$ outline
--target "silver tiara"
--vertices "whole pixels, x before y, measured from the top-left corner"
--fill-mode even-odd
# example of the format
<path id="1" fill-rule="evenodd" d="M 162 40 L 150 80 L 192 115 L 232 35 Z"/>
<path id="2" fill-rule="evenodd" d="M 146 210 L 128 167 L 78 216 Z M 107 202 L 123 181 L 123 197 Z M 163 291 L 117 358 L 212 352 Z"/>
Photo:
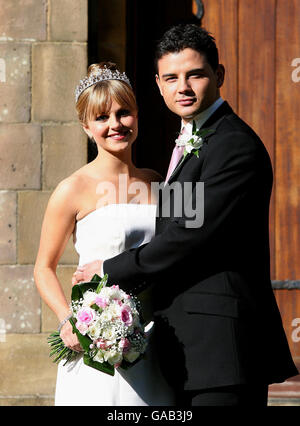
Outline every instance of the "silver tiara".
<path id="1" fill-rule="evenodd" d="M 99 69 L 99 70 L 88 77 L 86 77 L 81 80 L 80 80 L 79 84 L 76 88 L 75 93 L 75 98 L 77 103 L 79 97 L 83 91 L 87 89 L 89 87 L 99 82 L 107 80 L 119 80 L 123 81 L 129 85 L 131 87 L 130 81 L 129 80 L 124 71 L 122 74 L 120 71 L 116 70 L 112 70 L 108 68 L 104 65 L 104 68 Z"/>

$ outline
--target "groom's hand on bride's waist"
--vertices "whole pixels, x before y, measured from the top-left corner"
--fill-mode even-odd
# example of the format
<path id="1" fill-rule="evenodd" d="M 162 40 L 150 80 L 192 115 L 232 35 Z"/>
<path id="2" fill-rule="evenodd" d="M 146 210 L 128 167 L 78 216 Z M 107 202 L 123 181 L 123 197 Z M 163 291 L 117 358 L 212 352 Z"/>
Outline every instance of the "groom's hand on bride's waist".
<path id="1" fill-rule="evenodd" d="M 102 267 L 103 261 L 101 260 L 96 260 L 92 262 L 81 266 L 78 266 L 72 277 L 72 285 L 75 285 L 81 282 L 86 282 L 90 281 L 95 274 L 102 276 Z"/>

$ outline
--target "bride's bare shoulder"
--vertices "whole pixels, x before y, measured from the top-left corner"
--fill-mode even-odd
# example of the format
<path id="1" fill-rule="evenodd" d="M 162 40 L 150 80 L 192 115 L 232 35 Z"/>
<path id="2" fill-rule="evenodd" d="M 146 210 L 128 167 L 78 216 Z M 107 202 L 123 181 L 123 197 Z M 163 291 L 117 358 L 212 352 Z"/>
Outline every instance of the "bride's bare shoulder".
<path id="1" fill-rule="evenodd" d="M 85 181 L 84 176 L 83 176 L 79 174 L 72 174 L 61 181 L 57 186 L 53 192 L 59 194 L 64 195 L 73 195 L 85 185 Z"/>
<path id="2" fill-rule="evenodd" d="M 87 184 L 87 180 L 84 174 L 80 173 L 74 173 L 67 177 L 60 182 L 56 187 L 51 195 L 51 202 L 55 204 L 61 204 L 65 202 L 66 208 L 73 206 L 76 210 L 79 198 L 84 191 Z"/>

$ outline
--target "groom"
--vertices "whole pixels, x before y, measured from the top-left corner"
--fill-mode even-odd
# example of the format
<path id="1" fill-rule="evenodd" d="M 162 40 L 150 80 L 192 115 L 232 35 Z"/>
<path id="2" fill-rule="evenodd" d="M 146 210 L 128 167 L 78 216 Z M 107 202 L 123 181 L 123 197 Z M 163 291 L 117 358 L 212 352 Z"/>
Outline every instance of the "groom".
<path id="1" fill-rule="evenodd" d="M 218 53 L 213 37 L 203 29 L 191 24 L 176 26 L 167 31 L 157 46 L 156 57 L 157 71 L 156 80 L 167 107 L 182 119 L 181 137 L 175 146 L 165 186 L 161 193 L 160 214 L 157 220 L 156 235 L 148 244 L 125 252 L 111 259 L 93 262 L 74 273 L 74 282 L 88 280 L 95 274 L 107 273 L 111 282 L 117 283 L 126 291 L 137 291 L 154 283 L 155 287 L 154 305 L 157 330 L 159 334 L 158 347 L 162 367 L 166 377 L 177 393 L 178 405 L 267 405 L 268 384 L 282 381 L 299 373 L 292 360 L 278 308 L 271 288 L 268 227 L 269 203 L 272 187 L 272 168 L 268 154 L 262 142 L 252 129 L 236 115 L 226 101 L 220 98 L 220 88 L 223 84 L 225 69 L 219 62 Z M 204 221 L 196 226 L 188 226 L 192 219 L 186 214 L 186 203 L 192 201 L 195 208 L 201 209 L 195 185 L 204 182 Z M 202 133 L 202 140 L 194 136 L 193 141 L 203 142 L 194 149 L 188 142 L 184 158 L 184 144 L 190 140 L 196 129 Z M 173 184 L 181 185 L 183 191 L 179 203 L 184 208 L 178 218 L 178 195 Z M 188 181 L 192 190 L 190 197 L 185 197 L 185 185 Z M 165 203 L 171 206 L 169 218 L 163 214 Z M 205 137 L 203 130 L 209 130 Z"/>

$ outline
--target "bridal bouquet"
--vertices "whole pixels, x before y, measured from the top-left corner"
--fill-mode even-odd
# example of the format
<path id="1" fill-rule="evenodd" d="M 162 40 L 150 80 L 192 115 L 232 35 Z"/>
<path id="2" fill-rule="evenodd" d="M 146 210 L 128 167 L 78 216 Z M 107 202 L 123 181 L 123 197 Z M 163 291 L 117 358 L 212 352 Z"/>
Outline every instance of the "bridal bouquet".
<path id="1" fill-rule="evenodd" d="M 114 376 L 115 368 L 128 368 L 140 359 L 145 351 L 147 344 L 139 302 L 135 297 L 127 294 L 116 285 L 107 286 L 107 274 L 102 279 L 95 274 L 91 281 L 78 284 L 72 288 L 71 305 L 72 317 L 70 321 L 84 352 L 84 364 Z M 55 355 L 54 363 L 64 358 L 67 362 L 74 359 L 78 354 L 65 346 L 58 331 L 49 336 L 48 341 L 51 348 L 50 356 Z"/>

